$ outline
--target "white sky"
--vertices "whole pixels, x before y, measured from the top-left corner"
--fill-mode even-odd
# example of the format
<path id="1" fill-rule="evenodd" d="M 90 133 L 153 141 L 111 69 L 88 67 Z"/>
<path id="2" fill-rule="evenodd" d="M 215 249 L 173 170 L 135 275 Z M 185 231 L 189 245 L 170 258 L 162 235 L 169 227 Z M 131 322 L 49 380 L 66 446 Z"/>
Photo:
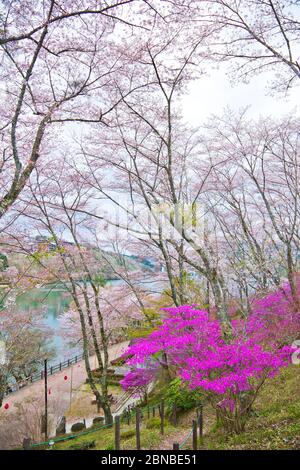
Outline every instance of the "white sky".
<path id="1" fill-rule="evenodd" d="M 218 70 L 213 70 L 209 76 L 205 75 L 196 81 L 189 86 L 189 93 L 182 99 L 184 119 L 192 125 L 197 126 L 203 124 L 210 114 L 222 114 L 222 110 L 228 106 L 233 109 L 237 110 L 246 106 L 250 106 L 248 113 L 249 117 L 256 118 L 267 115 L 275 117 L 293 111 L 300 116 L 299 100 L 300 90 L 299 86 L 294 86 L 290 92 L 288 97 L 284 97 L 282 93 L 275 91 L 272 97 L 268 86 L 271 75 L 265 73 L 252 78 L 249 84 L 238 83 L 233 86 L 226 75 L 226 70 L 224 66 Z"/>

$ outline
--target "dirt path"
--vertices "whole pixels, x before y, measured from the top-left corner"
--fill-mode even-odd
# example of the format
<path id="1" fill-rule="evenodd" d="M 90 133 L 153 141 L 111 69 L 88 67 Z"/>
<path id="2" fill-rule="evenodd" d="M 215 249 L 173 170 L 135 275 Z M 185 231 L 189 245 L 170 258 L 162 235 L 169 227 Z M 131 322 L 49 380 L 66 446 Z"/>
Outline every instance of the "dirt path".
<path id="1" fill-rule="evenodd" d="M 154 450 L 173 449 L 173 443 L 179 443 L 182 450 L 187 449 L 192 449 L 192 432 L 191 434 L 193 420 L 196 419 L 195 411 L 192 410 L 186 414 L 182 422 L 173 430 L 162 438 L 158 446 L 156 446 Z M 209 433 L 215 421 L 215 415 L 213 411 L 206 408 L 204 410 L 203 437 L 204 436 Z M 198 448 L 204 449 L 203 442 L 201 447 L 200 445 L 200 440 L 198 436 Z M 204 443 L 205 445 L 205 438 Z"/>
<path id="2" fill-rule="evenodd" d="M 81 361 L 69 367 L 48 377 L 48 400 L 49 414 L 51 418 L 52 425 L 49 433 L 53 435 L 54 429 L 60 416 L 62 416 L 69 407 L 72 394 L 72 392 L 79 388 L 85 381 L 87 377 L 84 361 Z M 5 398 L 4 403 L 10 406 L 5 412 L 7 415 L 15 413 L 19 405 L 28 402 L 36 402 L 36 407 L 42 408 L 44 401 L 44 381 L 38 381 L 20 390 L 9 395 Z M 121 355 L 129 345 L 128 341 L 112 345 L 109 349 L 109 359 L 112 360 Z M 97 368 L 97 363 L 96 356 L 90 357 L 90 364 L 92 369 Z"/>
<path id="3" fill-rule="evenodd" d="M 173 444 L 176 443 L 183 444 L 181 443 L 185 442 L 189 435 L 191 430 L 186 428 L 178 428 L 162 438 L 159 444 L 160 445 L 156 445 L 154 450 L 172 450 L 173 448 Z M 190 444 L 191 442 L 192 437 L 191 437 L 187 440 L 187 444 Z M 185 448 L 184 446 L 183 449 Z"/>

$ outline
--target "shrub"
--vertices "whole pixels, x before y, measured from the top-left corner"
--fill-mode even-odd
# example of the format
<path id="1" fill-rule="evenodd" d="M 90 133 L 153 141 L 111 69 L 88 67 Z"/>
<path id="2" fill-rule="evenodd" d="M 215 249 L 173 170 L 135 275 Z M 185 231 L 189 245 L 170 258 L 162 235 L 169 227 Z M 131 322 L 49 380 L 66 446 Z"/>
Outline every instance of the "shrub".
<path id="1" fill-rule="evenodd" d="M 105 419 L 103 418 L 105 417 L 95 417 L 93 420 L 93 424 L 91 425 L 95 426 L 99 426 L 100 424 L 104 424 Z"/>
<path id="2" fill-rule="evenodd" d="M 71 432 L 79 432 L 86 428 L 85 424 L 81 422 L 77 422 L 79 423 L 74 423 L 71 428 Z"/>
<path id="3" fill-rule="evenodd" d="M 284 340 L 289 341 L 294 331 L 298 331 L 299 314 L 293 313 L 286 315 L 282 311 L 282 304 L 278 300 L 279 294 L 265 298 L 248 320 L 242 319 L 232 321 L 231 335 L 224 337 L 221 323 L 215 318 L 210 318 L 207 312 L 188 305 L 165 309 L 168 314 L 156 331 L 129 347 L 127 353 L 130 357 L 128 363 L 132 368 L 122 382 L 124 388 L 145 386 L 155 380 L 160 369 L 176 370 L 177 377 L 190 389 L 190 394 L 202 392 L 216 410 L 222 427 L 230 432 L 242 432 L 251 413 L 252 406 L 264 382 L 273 377 L 284 367 L 290 364 L 292 348 L 288 346 L 282 346 Z M 270 317 L 274 318 L 271 331 L 266 329 L 266 321 L 270 325 Z M 176 394 L 180 388 L 176 381 L 172 393 Z M 280 337 L 280 346 L 276 334 Z"/>
<path id="4" fill-rule="evenodd" d="M 167 414 L 171 414 L 173 409 L 173 404 L 176 403 L 177 410 L 183 410 L 183 411 L 191 409 L 195 407 L 203 397 L 197 390 L 191 391 L 186 383 L 185 384 L 179 376 L 169 383 L 168 387 L 165 393 L 165 403 L 167 407 Z"/>
<path id="5" fill-rule="evenodd" d="M 146 423 L 146 429 L 152 429 L 159 428 L 161 423 L 161 421 L 159 417 L 154 417 L 149 419 L 148 419 Z"/>
<path id="6" fill-rule="evenodd" d="M 70 450 L 86 450 L 91 449 L 96 447 L 96 445 L 95 440 L 89 440 L 91 441 L 86 441 L 78 444 L 74 444 L 69 447 Z"/>
<path id="7" fill-rule="evenodd" d="M 121 439 L 128 439 L 135 436 L 135 430 L 133 429 L 128 429 L 130 430 L 126 430 L 121 433 Z"/>
<path id="8" fill-rule="evenodd" d="M 114 443 L 110 443 L 109 445 L 108 443 L 104 450 L 115 450 L 115 446 Z"/>

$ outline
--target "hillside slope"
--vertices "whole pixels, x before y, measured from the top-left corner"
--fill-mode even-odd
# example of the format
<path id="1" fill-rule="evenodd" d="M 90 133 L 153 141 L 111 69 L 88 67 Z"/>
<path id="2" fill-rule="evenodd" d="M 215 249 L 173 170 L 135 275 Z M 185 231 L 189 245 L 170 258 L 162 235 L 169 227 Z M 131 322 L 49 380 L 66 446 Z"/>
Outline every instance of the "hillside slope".
<path id="1" fill-rule="evenodd" d="M 246 428 L 245 432 L 239 435 L 229 437 L 224 435 L 217 429 L 212 428 L 205 438 L 204 443 L 204 448 L 209 449 L 251 449 L 255 450 L 300 449 L 300 366 L 292 365 L 278 376 L 266 383 L 254 406 L 254 412 Z"/>
<path id="2" fill-rule="evenodd" d="M 253 415 L 249 421 L 245 432 L 239 435 L 228 436 L 222 433 L 215 425 L 215 414 L 207 405 L 204 409 L 204 439 L 202 447 L 198 442 L 198 448 L 210 450 L 218 449 L 223 450 L 269 450 L 284 449 L 289 450 L 300 449 L 300 366 L 291 365 L 278 376 L 266 383 L 254 407 Z M 165 442 L 166 449 L 171 449 L 173 442 L 185 443 L 181 448 L 191 449 L 191 438 L 185 439 L 189 434 L 191 421 L 195 418 L 195 410 L 190 410 L 185 416 L 181 416 L 178 427 L 174 428 L 171 424 L 166 423 L 164 439 L 160 435 L 160 422 L 159 418 L 150 419 L 149 423 L 145 421 L 141 430 L 141 441 L 143 449 L 162 449 Z M 102 430 L 89 432 L 85 435 L 58 443 L 52 447 L 56 450 L 83 449 L 92 442 L 92 450 L 114 449 L 114 429 L 104 429 Z M 121 449 L 135 449 L 135 428 L 133 422 L 131 426 L 122 425 L 121 436 Z"/>

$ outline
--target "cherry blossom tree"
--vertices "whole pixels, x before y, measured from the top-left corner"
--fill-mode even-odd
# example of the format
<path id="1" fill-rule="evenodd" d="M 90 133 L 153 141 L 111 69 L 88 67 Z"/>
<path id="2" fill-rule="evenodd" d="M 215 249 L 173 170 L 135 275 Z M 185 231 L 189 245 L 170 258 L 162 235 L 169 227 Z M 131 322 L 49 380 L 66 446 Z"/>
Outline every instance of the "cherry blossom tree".
<path id="1" fill-rule="evenodd" d="M 231 74 L 235 81 L 237 77 L 247 81 L 256 74 L 266 71 L 270 72 L 272 76 L 272 87 L 286 92 L 291 87 L 295 85 L 300 77 L 299 52 L 297 45 L 299 38 L 299 3 L 292 0 L 244 0 L 240 1 L 232 0 L 197 0 L 191 7 L 199 24 L 207 23 L 215 26 L 215 34 L 211 43 L 211 58 L 223 61 L 230 61 Z"/>
<path id="2" fill-rule="evenodd" d="M 299 268 L 299 225 L 297 221 L 299 217 L 299 156 L 298 119 L 292 116 L 281 119 L 262 119 L 258 122 L 250 121 L 244 112 L 236 115 L 228 113 L 221 118 L 213 118 L 205 128 L 206 136 L 205 149 L 212 159 L 224 162 L 215 167 L 211 175 L 211 187 L 207 193 L 207 202 L 221 229 L 220 236 L 225 238 L 225 247 L 229 244 L 231 253 L 230 264 L 245 287 L 248 286 L 249 293 L 258 290 L 265 290 L 280 285 L 282 278 L 288 277 L 296 306 L 298 301 L 295 280 L 296 273 Z"/>
<path id="3" fill-rule="evenodd" d="M 1 358 L 0 371 L 0 408 L 2 405 L 5 394 L 14 383 L 20 383 L 41 368 L 45 358 L 50 359 L 53 353 L 50 348 L 48 341 L 51 337 L 51 331 L 42 326 L 42 312 L 24 311 L 17 307 L 14 300 L 10 295 L 6 300 L 0 312 L 0 338 L 1 342 L 4 346 L 3 352 L 5 357 Z"/>
<path id="4" fill-rule="evenodd" d="M 145 318 L 139 306 L 131 289 L 124 284 L 118 285 L 107 285 L 102 287 L 99 291 L 98 297 L 103 319 L 105 334 L 108 344 L 112 344 L 124 341 L 126 339 L 128 330 L 137 328 L 143 319 Z M 60 320 L 62 331 L 66 332 L 64 337 L 69 338 L 71 344 L 82 345 L 83 341 L 82 331 L 76 307 L 72 308 L 63 314 Z M 98 342 L 101 343 L 99 319 L 94 305 L 92 289 L 88 287 L 87 293 L 91 306 L 91 314 Z M 90 353 L 94 351 L 93 337 L 89 333 L 88 337 Z M 78 296 L 83 310 L 85 301 Z"/>
<path id="5" fill-rule="evenodd" d="M 154 26 L 158 17 L 166 23 L 178 20 L 183 5 L 178 1 L 169 7 L 156 1 L 130 0 L 117 0 L 108 2 L 83 0 L 71 1 L 57 1 L 51 0 L 34 2 L 15 0 L 11 2 L 2 2 L 0 22 L 1 70 L 0 80 L 3 85 L 1 89 L 1 153 L 0 218 L 5 214 L 23 190 L 41 155 L 46 160 L 55 156 L 58 135 L 66 137 L 65 130 L 70 123 L 93 124 L 105 125 L 108 115 L 121 98 L 131 92 L 130 71 L 124 71 L 129 62 L 134 62 L 137 40 L 133 41 L 134 47 L 124 55 L 120 44 L 137 29 L 147 34 Z"/>
<path id="6" fill-rule="evenodd" d="M 200 201 L 199 196 L 210 170 L 205 168 L 198 184 L 190 183 L 193 173 L 192 166 L 197 152 L 196 148 L 198 143 L 193 131 L 183 124 L 180 115 L 179 102 L 185 86 L 194 76 L 194 67 L 203 57 L 210 31 L 204 28 L 201 38 L 191 42 L 189 50 L 173 52 L 172 30 L 163 43 L 154 38 L 147 43 L 138 60 L 140 64 L 139 73 L 146 73 L 150 76 L 149 86 L 143 89 L 143 101 L 141 101 L 139 91 L 123 97 L 119 107 L 115 111 L 115 127 L 100 135 L 92 135 L 84 142 L 80 142 L 80 149 L 87 166 L 84 172 L 81 165 L 76 165 L 81 179 L 89 183 L 92 188 L 120 209 L 131 222 L 126 227 L 134 239 L 148 240 L 148 244 L 164 262 L 174 304 L 178 305 L 186 302 L 185 282 L 187 267 L 194 269 L 210 282 L 219 315 L 223 317 L 224 327 L 230 323 L 226 311 L 226 289 L 216 255 L 206 249 L 203 236 L 196 238 L 191 227 L 195 209 Z M 120 192 L 129 194 L 127 205 L 120 202 L 117 197 Z M 169 65 L 168 55 L 172 57 L 173 64 Z"/>
<path id="7" fill-rule="evenodd" d="M 58 169 L 57 161 L 45 168 L 35 170 L 35 178 L 30 180 L 31 194 L 28 194 L 31 209 L 26 214 L 32 228 L 44 235 L 47 242 L 43 251 L 31 252 L 28 246 L 26 236 L 21 237 L 20 232 L 16 234 L 11 230 L 9 235 L 15 247 L 22 251 L 40 267 L 40 275 L 46 274 L 45 279 L 62 284 L 72 299 L 72 310 L 64 318 L 64 323 L 73 324 L 68 334 L 82 343 L 88 379 L 92 390 L 98 403 L 103 409 L 107 424 L 112 423 L 112 418 L 108 390 L 109 344 L 124 337 L 124 330 L 145 318 L 139 304 L 140 299 L 147 296 L 136 286 L 135 292 L 125 285 L 118 287 L 103 286 L 102 278 L 99 274 L 101 266 L 105 261 L 99 252 L 95 220 L 82 214 L 82 208 L 91 208 L 94 202 L 88 186 L 79 179 L 67 160 L 62 158 Z M 100 381 L 100 391 L 97 385 L 99 380 L 93 375 L 88 355 L 92 350 L 96 356 L 101 374 Z M 77 316 L 77 320 L 74 324 L 74 312 Z M 53 247 L 49 251 L 49 243 Z"/>

